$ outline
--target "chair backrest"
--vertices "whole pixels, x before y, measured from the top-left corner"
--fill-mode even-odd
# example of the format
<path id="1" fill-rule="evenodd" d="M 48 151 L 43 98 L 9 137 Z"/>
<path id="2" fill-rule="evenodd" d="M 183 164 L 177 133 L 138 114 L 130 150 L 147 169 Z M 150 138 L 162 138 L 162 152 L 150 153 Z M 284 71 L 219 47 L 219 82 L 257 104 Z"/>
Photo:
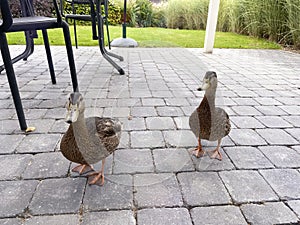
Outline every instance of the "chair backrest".
<path id="1" fill-rule="evenodd" d="M 0 11 L 2 15 L 2 23 L 0 26 L 0 31 L 5 31 L 9 29 L 13 22 L 12 14 L 9 5 L 8 0 L 0 0 Z M 56 0 L 53 0 L 54 8 L 56 13 L 57 21 L 60 24 L 62 21 L 62 17 Z M 29 7 L 25 9 L 26 5 L 28 6 L 28 5 L 32 4 L 32 1 L 30 0 L 20 0 L 23 6 L 23 9 L 31 11 L 29 14 L 31 17 L 33 14 L 32 10 L 34 9 Z"/>
<path id="2" fill-rule="evenodd" d="M 9 5 L 7 0 L 1 0 L 0 3 L 0 9 L 2 17 L 3 21 L 2 19 L 2 24 L 0 26 L 0 31 L 4 31 L 8 29 L 11 25 L 13 21 L 12 16 L 11 14 Z"/>

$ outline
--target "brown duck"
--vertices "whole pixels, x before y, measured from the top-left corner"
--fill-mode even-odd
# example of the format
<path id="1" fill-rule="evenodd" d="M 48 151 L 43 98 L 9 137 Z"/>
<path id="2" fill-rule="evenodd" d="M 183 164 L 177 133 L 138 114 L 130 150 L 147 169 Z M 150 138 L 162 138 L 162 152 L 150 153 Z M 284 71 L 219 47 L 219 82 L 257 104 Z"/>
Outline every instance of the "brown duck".
<path id="1" fill-rule="evenodd" d="M 70 96 L 66 105 L 67 111 L 66 122 L 70 124 L 68 129 L 62 138 L 60 148 L 63 155 L 70 161 L 81 164 L 72 169 L 73 172 L 77 172 L 80 174 L 93 170 L 92 164 L 94 164 L 102 160 L 102 166 L 101 171 L 88 174 L 88 176 L 92 178 L 89 184 L 95 184 L 104 185 L 104 170 L 105 158 L 113 152 L 115 151 L 120 142 L 121 128 L 121 124 L 119 120 L 110 118 L 92 117 L 85 118 L 84 113 L 85 107 L 82 95 L 78 92 L 70 93 Z"/>
<path id="2" fill-rule="evenodd" d="M 229 117 L 227 113 L 221 108 L 215 106 L 215 100 L 217 85 L 218 82 L 216 73 L 212 71 L 208 71 L 205 75 L 203 81 L 202 87 L 201 87 L 196 90 L 200 91 L 204 90 L 205 94 L 200 104 L 196 109 L 191 115 L 189 119 L 189 125 L 192 131 L 198 139 L 198 147 L 194 150 L 193 154 L 197 157 L 202 157 L 205 153 L 201 144 L 201 139 L 212 141 L 218 141 L 216 149 L 212 152 L 211 157 L 217 159 L 222 160 L 222 156 L 220 152 L 220 147 L 222 138 L 228 135 L 230 131 L 231 127 Z"/>

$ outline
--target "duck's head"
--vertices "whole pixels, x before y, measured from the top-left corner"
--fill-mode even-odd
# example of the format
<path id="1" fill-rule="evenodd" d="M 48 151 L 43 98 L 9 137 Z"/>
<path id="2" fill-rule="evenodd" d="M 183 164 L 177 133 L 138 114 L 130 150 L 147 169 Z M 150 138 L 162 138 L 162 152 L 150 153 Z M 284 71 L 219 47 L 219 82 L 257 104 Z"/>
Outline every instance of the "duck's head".
<path id="1" fill-rule="evenodd" d="M 217 78 L 216 72 L 212 71 L 207 71 L 203 79 L 203 81 L 202 86 L 197 89 L 198 91 L 215 90 L 216 90 L 218 81 Z"/>
<path id="2" fill-rule="evenodd" d="M 74 92 L 72 93 L 71 93 L 66 104 L 67 113 L 66 116 L 65 121 L 70 124 L 77 121 L 79 115 L 84 112 L 85 107 L 82 95 L 78 92 Z"/>

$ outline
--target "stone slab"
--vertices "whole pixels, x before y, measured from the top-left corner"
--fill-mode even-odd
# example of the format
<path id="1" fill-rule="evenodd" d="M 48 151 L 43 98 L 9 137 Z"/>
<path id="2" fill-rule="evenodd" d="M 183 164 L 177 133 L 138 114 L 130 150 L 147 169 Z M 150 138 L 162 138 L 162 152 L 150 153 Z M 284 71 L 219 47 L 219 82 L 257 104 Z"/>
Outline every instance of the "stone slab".
<path id="1" fill-rule="evenodd" d="M 240 203 L 259 202 L 279 200 L 277 196 L 272 189 L 263 178 L 257 171 L 245 170 L 240 170 L 236 171 L 223 171 L 219 173 L 221 178 L 222 179 L 234 202 L 240 204 Z"/>
<path id="2" fill-rule="evenodd" d="M 300 174 L 297 170 L 293 169 L 274 169 L 272 170 L 261 170 L 260 172 L 267 181 L 271 186 L 274 191 L 278 194 L 280 198 L 286 200 L 300 198 L 299 186 L 300 182 Z"/>
<path id="3" fill-rule="evenodd" d="M 289 148 L 285 146 L 262 146 L 258 148 L 263 152 L 263 153 L 276 167 L 281 168 L 287 168 L 300 167 L 300 154 L 296 151 L 293 149 Z"/>
<path id="4" fill-rule="evenodd" d="M 192 222 L 190 217 L 189 212 L 186 208 L 152 208 L 148 209 L 144 209 L 138 210 L 137 215 L 137 224 L 142 225 L 171 225 L 169 224 L 176 225 L 192 225 Z"/>
<path id="5" fill-rule="evenodd" d="M 24 211 L 28 205 L 39 182 L 34 180 L 27 181 L 21 180 L 23 181 L 1 181 L 0 184 L 0 194 L 1 198 L 0 211 L 0 218 L 10 217 L 14 217 L 18 215 L 23 215 Z"/>
<path id="6" fill-rule="evenodd" d="M 170 148 L 172 149 L 155 149 L 153 150 L 153 154 L 156 172 L 166 172 L 193 171 L 195 170 L 190 154 L 186 149 L 180 148 L 174 148 L 176 149 Z"/>
<path id="7" fill-rule="evenodd" d="M 183 147 L 188 147 L 197 145 L 197 140 L 193 133 L 189 130 L 170 130 L 166 131 L 163 131 L 164 139 L 165 137 L 166 145 L 169 147 L 174 147 L 178 148 Z"/>
<path id="8" fill-rule="evenodd" d="M 150 149 L 123 149 L 115 152 L 113 170 L 114 174 L 127 173 L 137 173 L 154 172 L 154 166 L 152 156 Z"/>
<path id="9" fill-rule="evenodd" d="M 119 225 L 123 224 L 130 225 L 136 225 L 135 221 L 134 214 L 132 211 L 126 210 L 122 210 L 118 211 L 110 211 L 92 212 L 84 213 L 81 225 Z"/>
<path id="10" fill-rule="evenodd" d="M 70 161 L 69 161 L 59 152 L 53 152 L 51 153 L 42 153 L 34 155 L 32 159 L 30 164 L 26 167 L 26 169 L 22 175 L 23 179 L 38 179 L 54 177 L 67 177 L 69 168 L 70 166 Z"/>
<path id="11" fill-rule="evenodd" d="M 133 185 L 132 176 L 128 175 L 106 175 L 105 178 L 105 182 L 103 186 L 92 185 L 88 185 L 86 189 L 83 201 L 84 207 L 87 210 L 113 210 L 128 209 L 132 208 L 133 202 Z"/>
<path id="12" fill-rule="evenodd" d="M 13 180 L 20 179 L 22 173 L 30 162 L 32 157 L 30 154 L 14 154 L 12 155 L 0 155 L 0 180 Z"/>
<path id="13" fill-rule="evenodd" d="M 179 187 L 178 183 L 174 174 L 168 173 L 162 173 L 160 174 L 138 174 L 134 175 L 134 186 L 135 192 L 134 197 L 135 203 L 138 208 L 151 207 L 169 207 L 182 206 L 183 204 L 182 198 Z"/>
<path id="14" fill-rule="evenodd" d="M 290 200 L 292 201 L 287 201 L 288 206 L 292 209 L 295 214 L 296 212 L 296 214 L 300 220 L 300 200 Z"/>
<path id="15" fill-rule="evenodd" d="M 134 148 L 151 148 L 164 147 L 165 145 L 163 137 L 161 131 L 133 131 L 130 133 L 131 141 L 131 147 Z"/>
<path id="16" fill-rule="evenodd" d="M 241 209 L 247 220 L 250 224 L 260 225 L 279 224 L 289 224 L 293 223 L 297 224 L 298 220 L 296 216 L 284 203 L 280 202 L 269 203 L 261 204 L 249 204 L 243 205 L 242 204 Z"/>
<path id="17" fill-rule="evenodd" d="M 25 136 L 23 135 L 0 135 L 0 142 L 3 143 L 7 143 L 3 145 L 2 145 L 0 149 L 0 154 L 10 154 L 14 152 L 17 146 L 18 146 Z"/>
<path id="18" fill-rule="evenodd" d="M 242 147 L 226 147 L 225 150 L 229 157 L 232 161 L 238 170 L 239 169 L 249 169 L 270 168 L 274 168 L 273 164 L 256 148 L 252 147 L 244 147 L 240 146 Z"/>
<path id="19" fill-rule="evenodd" d="M 41 225 L 39 224 L 48 225 L 63 225 L 61 224 L 68 225 L 78 225 L 80 220 L 80 219 L 79 215 L 72 214 L 69 214 L 65 215 L 59 215 L 41 216 L 35 216 L 25 220 L 25 221 L 24 225 Z"/>
<path id="20" fill-rule="evenodd" d="M 29 206 L 29 211 L 34 215 L 57 214 L 74 213 L 78 213 L 80 208 L 86 182 L 86 178 L 67 178 L 63 179 L 54 179 L 42 180 L 35 193 L 31 202 Z"/>
<path id="21" fill-rule="evenodd" d="M 217 173 L 215 172 L 184 172 L 177 175 L 182 190 L 184 201 L 185 203 L 191 206 L 202 206 L 218 204 L 230 204 L 231 202 L 230 197 Z"/>
<path id="22" fill-rule="evenodd" d="M 251 129 L 232 129 L 229 134 L 230 137 L 236 145 L 247 146 L 252 146 L 265 145 L 267 144 L 265 140 L 256 132 L 261 131 L 263 131 L 263 129 L 258 129 L 255 131 Z"/>
<path id="23" fill-rule="evenodd" d="M 201 207 L 196 207 L 191 210 L 191 214 L 194 224 L 201 225 L 218 225 L 222 224 L 239 225 L 246 225 L 248 224 L 245 220 L 239 208 L 239 207 L 229 205 L 225 206 L 221 206 Z"/>

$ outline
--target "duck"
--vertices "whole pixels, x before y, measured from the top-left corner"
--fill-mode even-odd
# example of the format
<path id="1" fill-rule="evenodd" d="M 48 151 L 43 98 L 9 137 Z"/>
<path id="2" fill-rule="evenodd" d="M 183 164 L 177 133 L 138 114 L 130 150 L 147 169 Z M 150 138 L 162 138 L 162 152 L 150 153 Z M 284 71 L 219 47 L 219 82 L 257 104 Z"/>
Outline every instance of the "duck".
<path id="1" fill-rule="evenodd" d="M 72 92 L 69 96 L 66 106 L 67 111 L 65 120 L 69 125 L 61 140 L 60 147 L 62 155 L 70 161 L 79 164 L 72 169 L 72 171 L 80 174 L 88 173 L 89 181 L 89 185 L 95 184 L 101 186 L 104 184 L 104 166 L 106 157 L 113 153 L 119 145 L 121 136 L 121 130 L 122 124 L 118 119 L 106 117 L 84 117 L 85 106 L 82 94 L 78 92 Z M 102 161 L 101 171 L 95 172 L 92 164 Z"/>
<path id="2" fill-rule="evenodd" d="M 202 139 L 210 141 L 217 141 L 217 147 L 212 151 L 207 151 L 213 154 L 210 154 L 210 158 L 222 160 L 222 155 L 220 151 L 221 142 L 224 137 L 228 135 L 231 129 L 230 119 L 228 115 L 224 109 L 215 106 L 216 93 L 218 81 L 216 72 L 212 71 L 207 71 L 203 79 L 202 86 L 197 89 L 197 91 L 205 91 L 204 97 L 197 108 L 193 111 L 189 118 L 189 125 L 191 130 L 198 140 L 198 145 L 192 153 L 198 158 L 204 156 L 205 152 L 202 148 L 201 141 Z"/>

